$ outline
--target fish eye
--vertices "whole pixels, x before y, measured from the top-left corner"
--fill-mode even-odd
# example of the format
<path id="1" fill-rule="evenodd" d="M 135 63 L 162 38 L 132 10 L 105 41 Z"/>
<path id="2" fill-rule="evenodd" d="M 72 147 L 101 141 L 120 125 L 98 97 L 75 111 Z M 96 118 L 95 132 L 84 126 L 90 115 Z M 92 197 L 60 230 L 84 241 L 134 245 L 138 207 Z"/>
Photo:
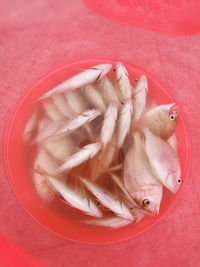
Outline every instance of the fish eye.
<path id="1" fill-rule="evenodd" d="M 100 206 L 100 202 L 97 201 L 96 204 L 98 206 Z"/>
<path id="2" fill-rule="evenodd" d="M 181 179 L 180 178 L 176 181 L 180 184 L 181 183 Z"/>
<path id="3" fill-rule="evenodd" d="M 176 116 L 172 114 L 171 116 L 170 114 L 170 120 L 172 120 L 172 121 L 176 119 Z"/>
<path id="4" fill-rule="evenodd" d="M 121 102 L 121 105 L 124 105 L 124 102 Z"/>
<path id="5" fill-rule="evenodd" d="M 144 207 L 148 207 L 150 204 L 150 200 L 148 199 L 144 199 L 143 202 L 142 202 Z"/>
<path id="6" fill-rule="evenodd" d="M 133 209 L 133 207 L 128 208 L 130 209 L 131 212 Z"/>

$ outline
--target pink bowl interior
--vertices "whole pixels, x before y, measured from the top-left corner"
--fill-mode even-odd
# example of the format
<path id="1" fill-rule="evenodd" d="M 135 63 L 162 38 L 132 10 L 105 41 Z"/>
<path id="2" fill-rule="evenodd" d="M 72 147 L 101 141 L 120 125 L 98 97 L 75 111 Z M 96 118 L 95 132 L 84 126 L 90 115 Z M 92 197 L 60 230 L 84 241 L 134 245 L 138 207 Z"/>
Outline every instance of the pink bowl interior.
<path id="1" fill-rule="evenodd" d="M 11 116 L 5 138 L 5 160 L 7 173 L 12 186 L 18 198 L 28 213 L 39 223 L 51 231 L 65 238 L 80 242 L 102 244 L 121 241 L 133 237 L 147 229 L 159 221 L 162 216 L 172 207 L 175 201 L 181 192 L 187 176 L 190 160 L 190 141 L 182 110 L 180 109 L 180 120 L 176 132 L 178 143 L 178 152 L 180 157 L 182 169 L 182 183 L 180 191 L 175 195 L 164 189 L 164 194 L 159 215 L 153 217 L 147 216 L 137 224 L 133 224 L 116 230 L 110 230 L 103 228 L 83 225 L 77 222 L 76 218 L 80 211 L 75 211 L 69 207 L 67 213 L 62 204 L 47 205 L 42 202 L 36 193 L 31 179 L 29 162 L 27 159 L 27 149 L 22 140 L 23 129 L 30 115 L 35 107 L 36 103 L 31 103 L 45 92 L 60 82 L 76 73 L 80 72 L 80 69 L 87 68 L 97 64 L 108 62 L 114 63 L 119 60 L 103 59 L 87 59 L 85 60 L 80 60 L 65 64 L 51 71 L 31 86 L 25 95 L 21 99 Z M 140 74 L 144 73 L 147 75 L 149 84 L 149 95 L 153 98 L 160 104 L 176 102 L 169 94 L 164 87 L 149 74 L 138 67 L 124 61 L 129 72 L 131 81 L 134 81 Z M 33 151 L 31 157 L 36 152 Z"/>

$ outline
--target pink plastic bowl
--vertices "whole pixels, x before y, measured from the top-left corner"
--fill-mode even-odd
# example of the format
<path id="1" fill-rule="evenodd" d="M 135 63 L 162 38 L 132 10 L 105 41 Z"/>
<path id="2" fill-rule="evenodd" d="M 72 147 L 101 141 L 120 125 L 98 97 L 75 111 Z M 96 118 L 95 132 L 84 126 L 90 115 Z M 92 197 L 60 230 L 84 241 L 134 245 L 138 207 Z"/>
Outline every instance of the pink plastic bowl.
<path id="1" fill-rule="evenodd" d="M 87 243 L 103 244 L 121 241 L 135 236 L 143 232 L 158 222 L 163 215 L 166 214 L 173 205 L 180 194 L 185 183 L 188 172 L 190 160 L 190 140 L 184 118 L 184 115 L 180 108 L 180 120 L 176 132 L 178 140 L 178 152 L 180 157 L 182 168 L 182 185 L 180 190 L 175 196 L 164 189 L 164 194 L 159 215 L 154 217 L 146 216 L 142 221 L 137 224 L 133 224 L 116 230 L 108 230 L 104 228 L 83 225 L 79 223 L 74 219 L 75 217 L 73 209 L 69 207 L 68 212 L 63 212 L 63 202 L 60 206 L 52 207 L 43 203 L 38 196 L 35 191 L 30 174 L 29 162 L 27 160 L 27 150 L 22 140 L 23 129 L 31 113 L 35 107 L 32 102 L 48 90 L 65 79 L 80 71 L 80 69 L 87 68 L 97 64 L 108 62 L 113 63 L 120 60 L 106 59 L 90 59 L 74 61 L 58 67 L 46 74 L 29 88 L 16 107 L 12 114 L 5 137 L 5 160 L 7 173 L 12 187 L 21 203 L 29 214 L 39 223 L 51 231 L 65 238 L 76 241 Z M 162 85 L 148 73 L 142 70 L 138 67 L 123 61 L 126 65 L 132 81 L 142 73 L 146 74 L 148 78 L 150 95 L 159 103 L 165 103 L 176 102 Z"/>
<path id="2" fill-rule="evenodd" d="M 105 1 L 99 0 L 82 0 L 90 10 L 98 15 L 105 17 L 114 21 L 119 22 L 130 25 L 134 27 L 144 28 L 144 29 L 171 35 L 180 36 L 186 36 L 190 35 L 199 34 L 200 30 L 200 21 L 199 17 L 200 7 L 200 1 L 192 0 L 188 1 L 180 0 L 172 0 L 164 1 L 152 0 L 148 1 L 144 0 L 137 1 L 133 0 L 109 0 Z"/>

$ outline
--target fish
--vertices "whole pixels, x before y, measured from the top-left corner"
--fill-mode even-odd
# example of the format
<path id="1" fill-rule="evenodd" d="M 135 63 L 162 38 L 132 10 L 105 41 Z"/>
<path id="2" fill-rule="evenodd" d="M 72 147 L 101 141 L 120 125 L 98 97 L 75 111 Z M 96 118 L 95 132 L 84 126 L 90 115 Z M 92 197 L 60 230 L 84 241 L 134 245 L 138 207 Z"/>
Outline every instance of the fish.
<path id="1" fill-rule="evenodd" d="M 70 137 L 72 136 L 54 136 L 56 137 L 48 138 L 43 142 L 43 145 L 54 158 L 58 160 L 63 161 L 67 159 L 72 153 L 74 147 L 74 143 L 72 138 Z"/>
<path id="2" fill-rule="evenodd" d="M 110 63 L 106 64 L 102 64 L 96 65 L 79 73 L 64 81 L 59 84 L 52 89 L 48 91 L 39 98 L 38 100 L 40 100 L 48 98 L 54 95 L 64 93 L 70 90 L 73 90 L 81 87 L 94 82 L 95 81 L 97 81 L 103 77 L 111 70 L 112 66 L 112 64 L 108 64 Z"/>
<path id="3" fill-rule="evenodd" d="M 24 129 L 23 138 L 24 142 L 26 142 L 30 141 L 30 140 L 33 136 L 36 130 L 37 130 L 39 118 L 39 108 L 36 108 L 32 115 L 27 122 L 25 127 Z"/>
<path id="4" fill-rule="evenodd" d="M 51 99 L 47 99 L 49 100 L 43 102 L 42 105 L 48 117 L 53 121 L 61 121 L 65 119 L 65 118 L 60 112 L 55 105 Z"/>
<path id="5" fill-rule="evenodd" d="M 69 92 L 65 93 L 65 97 L 67 101 L 69 107 L 72 111 L 75 114 L 79 114 L 83 112 L 88 109 L 88 106 L 85 101 L 83 97 L 78 93 L 74 91 L 67 91 Z"/>
<path id="6" fill-rule="evenodd" d="M 62 127 L 55 132 L 54 135 L 60 135 L 62 134 L 69 135 L 79 128 L 85 125 L 95 119 L 99 116 L 101 115 L 101 111 L 97 109 L 90 109 L 92 110 L 87 110 L 80 114 L 70 121 L 68 122 Z"/>
<path id="7" fill-rule="evenodd" d="M 85 97 L 90 105 L 95 108 L 97 108 L 103 113 L 105 113 L 106 109 L 106 106 L 100 93 L 98 90 L 96 90 L 94 86 L 89 84 L 84 87 Z"/>
<path id="8" fill-rule="evenodd" d="M 116 157 L 116 152 L 117 154 L 118 149 L 116 145 L 116 135 L 115 133 L 112 137 L 111 141 L 105 146 L 104 146 L 101 150 L 95 157 L 90 160 L 89 164 L 90 174 L 90 178 L 91 180 L 95 180 L 101 175 L 109 171 L 110 166 L 114 161 Z"/>
<path id="9" fill-rule="evenodd" d="M 152 215 L 155 215 L 159 213 L 160 204 L 162 199 L 162 192 L 163 190 L 162 185 L 155 176 L 152 170 L 147 157 L 145 153 L 143 141 L 141 138 L 140 133 L 136 131 L 133 134 L 133 144 L 128 151 L 125 157 L 124 164 L 123 178 L 124 184 L 127 190 L 132 198 L 143 210 Z"/>
<path id="10" fill-rule="evenodd" d="M 41 119 L 38 123 L 38 128 L 37 135 L 35 139 L 35 142 L 40 143 L 44 142 L 45 140 L 54 135 L 55 132 L 60 129 L 63 125 L 63 124 L 67 124 L 68 121 L 53 121 L 49 118 L 46 116 L 42 118 Z"/>
<path id="11" fill-rule="evenodd" d="M 44 175 L 37 173 L 34 172 L 33 175 L 33 183 L 37 192 L 39 196 L 44 202 L 49 203 L 54 200 L 56 195 L 56 191 L 54 189 L 49 183 Z"/>
<path id="12" fill-rule="evenodd" d="M 80 179 L 89 191 L 99 200 L 102 205 L 106 207 L 116 214 L 118 216 L 128 220 L 133 221 L 134 219 L 133 215 L 130 212 L 128 207 L 119 199 L 118 199 L 110 192 L 96 184 L 82 177 L 80 177 Z"/>
<path id="13" fill-rule="evenodd" d="M 115 157 L 117 150 L 118 152 L 118 149 L 116 145 L 116 134 L 114 133 L 111 140 L 106 147 L 106 149 L 101 151 L 100 154 L 99 161 L 100 159 L 101 166 L 102 166 L 104 171 L 106 171 L 110 166 L 113 162 L 115 160 L 116 156 Z M 102 151 L 102 156 L 101 154 Z"/>
<path id="14" fill-rule="evenodd" d="M 96 86 L 100 93 L 101 93 L 104 103 L 108 106 L 111 104 L 109 103 L 115 102 L 118 108 L 120 107 L 120 103 L 119 98 L 117 94 L 116 90 L 113 85 L 109 78 L 108 78 L 105 76 L 98 82 Z"/>
<path id="15" fill-rule="evenodd" d="M 117 105 L 115 102 L 112 102 L 107 109 L 105 113 L 103 122 L 101 130 L 100 139 L 106 146 L 109 142 L 110 142 L 113 135 L 115 129 L 118 112 Z"/>
<path id="16" fill-rule="evenodd" d="M 134 92 L 133 109 L 133 119 L 135 120 L 139 120 L 144 112 L 145 111 L 146 103 L 146 99 L 148 91 L 148 86 L 147 79 L 145 75 L 141 75 L 138 80 L 137 85 Z"/>
<path id="17" fill-rule="evenodd" d="M 141 118 L 138 122 L 137 126 L 140 127 L 146 127 L 150 129 L 154 135 L 161 137 L 161 138 L 166 140 L 166 139 L 170 138 L 175 131 L 178 121 L 179 116 L 178 113 L 178 109 L 175 103 L 171 103 L 171 104 L 160 105 L 152 108 L 147 111 Z"/>
<path id="18" fill-rule="evenodd" d="M 167 188 L 173 193 L 175 193 L 178 191 L 181 184 L 181 169 L 179 159 L 176 152 L 174 150 L 166 141 L 152 134 L 152 132 L 147 128 L 146 127 L 143 131 L 145 135 L 145 148 L 146 154 L 148 158 L 152 168 L 158 180 Z"/>
<path id="19" fill-rule="evenodd" d="M 67 91 L 69 92 L 65 93 L 65 97 L 67 100 L 67 102 L 71 111 L 74 113 L 72 114 L 79 114 L 85 112 L 88 108 L 88 106 L 86 102 L 81 95 L 81 94 L 78 93 L 73 91 Z M 87 124 L 83 126 L 83 127 L 86 131 L 91 139 L 93 139 L 93 130 L 89 124 Z M 72 119 L 72 116 L 71 117 Z"/>
<path id="20" fill-rule="evenodd" d="M 110 229 L 115 229 L 123 227 L 128 225 L 132 223 L 132 221 L 130 220 L 125 219 L 120 217 L 114 216 L 109 216 L 99 219 L 94 219 L 84 220 L 83 223 L 90 225 L 95 225 L 103 227 L 112 228 Z"/>
<path id="21" fill-rule="evenodd" d="M 61 94 L 57 95 L 52 96 L 52 100 L 54 104 L 57 109 L 62 115 L 68 119 L 71 119 L 72 118 L 74 114 L 72 110 L 71 110 L 69 105 L 65 97 L 65 95 Z"/>
<path id="22" fill-rule="evenodd" d="M 136 202 L 132 199 L 125 186 L 124 185 L 123 181 L 116 175 L 112 173 L 109 173 L 111 177 L 114 182 L 121 190 L 126 198 L 129 202 L 130 203 L 135 207 L 139 207 Z"/>
<path id="23" fill-rule="evenodd" d="M 122 146 L 124 143 L 126 137 L 129 132 L 131 125 L 133 110 L 132 103 L 131 99 L 129 99 L 125 101 L 120 113 L 118 121 L 118 128 L 117 135 L 117 139 L 116 143 L 118 147 L 122 147 Z"/>
<path id="24" fill-rule="evenodd" d="M 68 171 L 73 168 L 92 158 L 99 152 L 102 147 L 102 143 L 100 142 L 96 142 L 98 143 L 93 143 L 85 146 L 79 151 L 73 154 L 62 164 L 58 167 L 54 173 L 54 175 L 57 175 L 65 171 Z"/>
<path id="25" fill-rule="evenodd" d="M 38 147 L 38 152 L 36 158 L 34 162 L 34 169 L 36 170 L 41 169 L 50 174 L 53 174 L 58 167 L 59 167 L 59 163 L 45 148 L 41 145 L 39 146 Z"/>
<path id="26" fill-rule="evenodd" d="M 121 62 L 117 62 L 116 65 L 116 78 L 118 86 L 120 93 L 120 99 L 122 102 L 127 99 L 130 99 L 132 96 L 133 88 L 130 83 L 129 76 L 128 72 L 125 66 Z"/>
<path id="27" fill-rule="evenodd" d="M 89 165 L 91 177 L 92 181 L 93 180 L 95 179 L 105 171 L 109 167 L 113 160 L 115 156 L 116 146 L 114 143 L 115 138 L 114 134 L 116 123 L 118 110 L 115 102 L 112 102 L 107 109 L 106 113 L 105 113 L 100 135 L 100 141 L 102 142 L 103 146 L 101 151 L 90 161 Z"/>
<path id="28" fill-rule="evenodd" d="M 120 178 L 120 177 L 112 173 L 109 173 L 115 184 L 120 188 L 123 193 L 122 197 L 125 202 L 128 206 L 131 213 L 134 214 L 135 219 L 135 223 L 138 223 L 145 215 L 145 211 L 140 208 L 136 202 L 132 199 L 125 186 L 123 182 Z"/>
<path id="29" fill-rule="evenodd" d="M 58 179 L 55 177 L 51 175 L 46 174 L 46 178 L 55 189 L 64 199 L 66 203 L 74 208 L 75 208 L 82 211 L 86 214 L 95 217 L 101 218 L 103 215 L 101 211 L 96 204 L 95 201 L 84 192 L 85 193 L 76 190 L 70 187 L 62 180 Z"/>

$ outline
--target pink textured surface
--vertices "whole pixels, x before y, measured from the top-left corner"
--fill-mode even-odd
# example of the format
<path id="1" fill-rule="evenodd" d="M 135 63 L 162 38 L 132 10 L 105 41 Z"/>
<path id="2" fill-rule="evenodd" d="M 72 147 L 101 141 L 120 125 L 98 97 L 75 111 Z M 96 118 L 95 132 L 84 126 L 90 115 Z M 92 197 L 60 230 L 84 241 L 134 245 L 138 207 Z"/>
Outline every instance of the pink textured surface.
<path id="1" fill-rule="evenodd" d="M 199 149 L 200 144 L 199 133 L 199 121 L 200 117 L 199 108 L 200 96 L 199 92 L 200 36 L 181 38 L 170 37 L 119 24 L 97 16 L 86 9 L 80 0 L 75 1 L 63 0 L 56 2 L 52 0 L 41 1 L 37 0 L 30 2 L 23 0 L 4 1 L 0 0 L 0 91 L 0 135 L 1 145 L 3 145 L 3 135 L 9 115 L 17 101 L 30 83 L 54 66 L 80 57 L 95 56 L 117 57 L 134 63 L 142 67 L 151 73 L 170 88 L 170 93 L 178 100 L 185 112 L 189 127 L 192 143 L 193 152 L 190 176 L 182 194 L 168 215 L 161 220 L 158 224 L 143 234 L 128 241 L 112 245 L 100 246 L 77 244 L 55 236 L 44 229 L 34 221 L 23 209 L 19 204 L 9 185 L 3 166 L 3 159 L 2 148 L 0 152 L 0 174 L 1 178 L 0 197 L 0 229 L 9 239 L 14 241 L 23 247 L 47 266 L 70 266 L 77 267 L 82 265 L 92 267 L 103 266 L 110 267 L 177 266 L 200 266 L 200 256 L 199 251 L 200 239 L 199 232 L 200 224 L 199 201 L 200 189 L 199 184 L 200 180 Z"/>
<path id="2" fill-rule="evenodd" d="M 195 0 L 166 0 L 168 1 L 153 0 L 147 1 L 149 0 L 109 0 L 105 1 L 99 0 L 84 0 L 88 8 L 95 12 L 95 13 L 115 21 L 142 28 L 171 35 L 182 36 L 197 34 L 200 32 L 200 22 L 199 18 L 200 6 L 200 2 Z"/>

